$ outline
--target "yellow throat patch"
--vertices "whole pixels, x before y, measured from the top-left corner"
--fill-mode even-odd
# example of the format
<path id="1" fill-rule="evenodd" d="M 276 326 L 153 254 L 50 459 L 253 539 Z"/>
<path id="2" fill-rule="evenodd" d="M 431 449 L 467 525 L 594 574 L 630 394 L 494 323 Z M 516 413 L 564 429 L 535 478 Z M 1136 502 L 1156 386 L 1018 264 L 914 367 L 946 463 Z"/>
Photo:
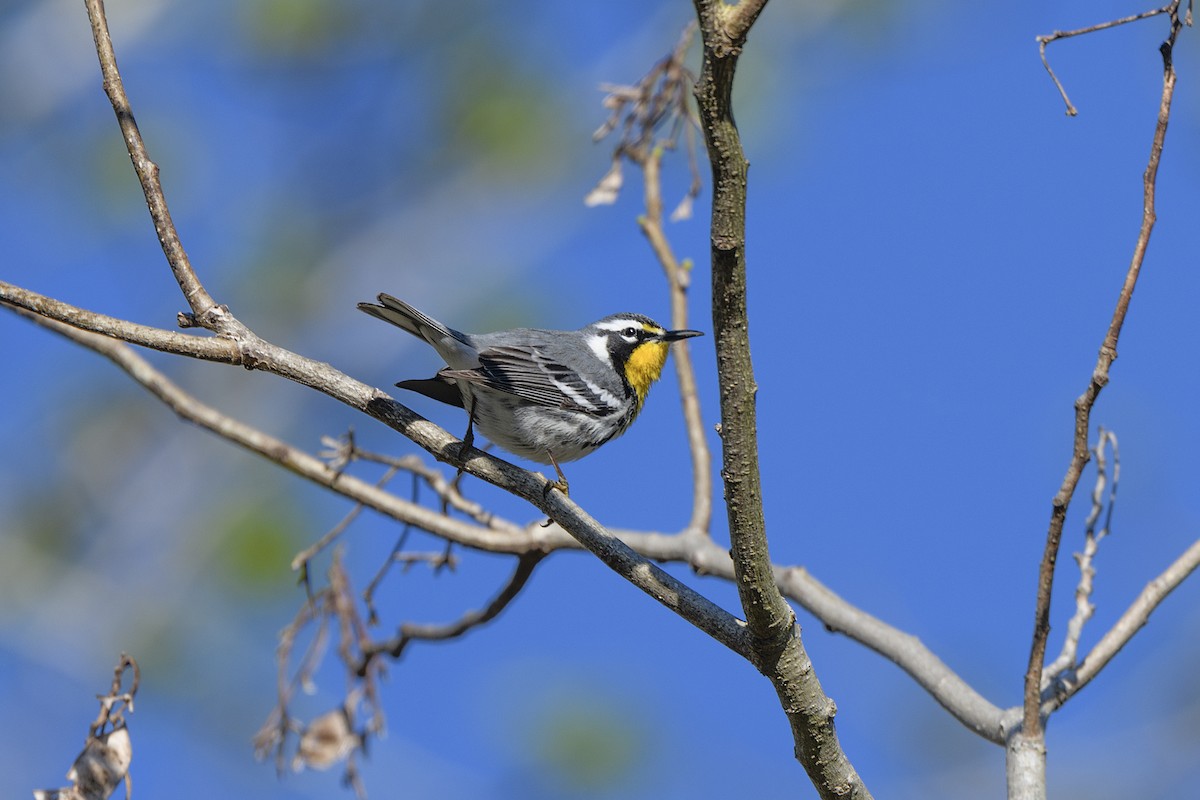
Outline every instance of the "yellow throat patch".
<path id="1" fill-rule="evenodd" d="M 669 343 L 652 341 L 640 344 L 631 354 L 625 366 L 625 372 L 627 380 L 636 393 L 639 410 L 653 382 L 659 378 L 667 357 L 669 348 Z"/>

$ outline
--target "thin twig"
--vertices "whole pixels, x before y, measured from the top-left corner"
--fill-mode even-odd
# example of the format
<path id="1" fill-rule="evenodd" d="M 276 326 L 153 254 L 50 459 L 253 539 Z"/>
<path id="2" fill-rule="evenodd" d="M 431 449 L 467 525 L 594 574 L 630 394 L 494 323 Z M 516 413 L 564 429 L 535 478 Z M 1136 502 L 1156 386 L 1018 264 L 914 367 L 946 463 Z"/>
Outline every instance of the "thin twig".
<path id="1" fill-rule="evenodd" d="M 1075 402 L 1075 417 L 1072 456 L 1061 486 L 1052 503 L 1052 513 L 1038 579 L 1034 629 L 1028 665 L 1025 677 L 1023 727 L 1025 736 L 1039 738 L 1042 728 L 1040 694 L 1046 645 L 1049 632 L 1049 617 L 1055 567 L 1066 513 L 1089 455 L 1088 438 L 1091 411 L 1101 390 L 1109 381 L 1109 370 L 1117 355 L 1118 340 L 1133 294 L 1155 222 L 1156 179 L 1169 119 L 1176 78 L 1172 57 L 1174 42 L 1182 24 L 1178 16 L 1179 0 L 1168 6 L 1171 20 L 1170 34 L 1161 47 L 1164 70 L 1162 95 L 1150 154 L 1143 181 L 1143 216 L 1133 255 L 1094 369 L 1086 390 Z"/>
<path id="2" fill-rule="evenodd" d="M 1046 51 L 1048 44 L 1058 40 L 1100 31 L 1166 13 L 1172 13 L 1173 6 L 1177 10 L 1178 2 L 1160 8 L 1078 29 L 1067 31 L 1056 31 L 1048 35 L 1041 35 L 1035 38 L 1039 44 L 1039 51 L 1042 63 L 1055 84 L 1066 106 L 1066 115 L 1071 116 L 1077 116 L 1077 110 L 1071 102 L 1063 85 L 1048 62 Z"/>
<path id="3" fill-rule="evenodd" d="M 150 158 L 136 121 L 120 75 L 106 17 L 103 0 L 85 0 L 103 80 L 104 89 L 112 105 L 134 168 L 142 188 L 163 252 L 195 318 L 202 324 L 216 303 L 203 286 L 192 267 L 171 217 L 159 177 L 159 167 Z"/>
<path id="4" fill-rule="evenodd" d="M 363 592 L 363 600 L 368 612 L 368 623 L 372 625 L 378 624 L 379 619 L 374 600 L 376 591 L 389 571 L 391 567 L 402 553 L 412 530 L 411 524 L 405 522 L 387 558 L 380 567 Z M 419 484 L 419 478 L 414 474 L 411 478 L 411 488 L 410 501 L 415 504 L 418 500 Z"/>
<path id="5" fill-rule="evenodd" d="M 356 673 L 348 668 L 359 663 L 363 647 L 369 643 L 367 628 L 358 612 L 348 574 L 343 565 L 343 547 L 334 551 L 328 573 L 328 585 L 317 593 L 302 607 L 293 621 L 281 634 L 277 653 L 278 687 L 277 705 L 254 739 L 256 753 L 261 759 L 274 750 L 277 768 L 281 772 L 287 763 L 286 752 L 290 734 L 295 733 L 300 737 L 291 764 L 294 769 L 308 768 L 325 769 L 339 762 L 344 764 L 343 779 L 361 797 L 365 797 L 357 766 L 357 756 L 365 747 L 368 735 L 381 733 L 384 726 L 383 710 L 378 701 L 378 679 L 382 669 L 377 666 Z M 338 629 L 337 654 L 348 670 L 349 688 L 341 705 L 304 725 L 290 715 L 289 706 L 298 688 L 314 693 L 316 672 L 323 659 L 332 622 Z M 290 669 L 291 657 L 300 633 L 313 622 L 317 628 L 294 671 Z M 356 720 L 362 710 L 371 710 L 371 721 L 364 726 L 356 728 Z"/>
<path id="6" fill-rule="evenodd" d="M 381 464 L 411 473 L 418 478 L 437 495 L 443 506 L 443 514 L 450 509 L 458 511 L 482 525 L 502 529 L 506 527 L 514 531 L 520 526 L 498 519 L 496 515 L 481 504 L 462 495 L 459 483 L 461 474 L 449 481 L 441 471 L 427 464 L 415 454 L 397 457 L 365 450 L 355 447 L 355 458 Z"/>
<path id="7" fill-rule="evenodd" d="M 309 562 L 338 538 L 359 515 L 364 508 L 363 504 L 359 503 L 352 508 L 335 526 L 311 545 L 295 555 L 290 568 L 294 571 L 306 570 Z M 379 488 L 386 486 L 399 470 L 393 466 L 381 478 L 376 481 L 375 486 Z"/>
<path id="8" fill-rule="evenodd" d="M 685 341 L 673 347 L 676 371 L 692 463 L 693 491 L 693 506 L 689 528 L 708 535 L 711 527 L 712 491 L 711 458 L 690 351 Z M 683 329 L 688 327 L 687 291 L 690 285 L 691 263 L 681 263 L 675 255 L 663 228 L 663 206 L 661 194 L 661 169 L 662 147 L 656 147 L 639 163 L 643 172 L 645 213 L 637 220 L 664 271 L 671 299 L 671 328 Z"/>
<path id="9" fill-rule="evenodd" d="M 692 178 L 689 189 L 672 216 L 673 221 L 690 215 L 691 205 L 701 188 L 693 132 L 700 125 L 689 101 L 695 80 L 684 64 L 698 26 L 694 20 L 685 27 L 671 53 L 660 61 L 639 81 L 632 86 L 608 85 L 601 87 L 608 92 L 603 102 L 611 114 L 592 137 L 601 140 L 619 127 L 622 131 L 613 151 L 611 168 L 584 201 L 590 206 L 615 202 L 623 182 L 622 159 L 634 164 L 643 173 L 645 213 L 638 218 L 639 227 L 647 239 L 667 278 L 671 309 L 671 328 L 688 328 L 687 292 L 691 282 L 691 262 L 681 263 L 675 255 L 665 234 L 661 180 L 661 161 L 664 150 L 674 150 L 681 133 L 687 144 L 689 168 Z M 680 343 L 672 348 L 693 466 L 693 507 L 688 529 L 706 536 L 710 533 L 712 506 L 711 461 L 688 344 Z M 664 126 L 670 130 L 665 137 L 659 133 Z"/>
<path id="10" fill-rule="evenodd" d="M 1147 585 L 1113 626 L 1089 652 L 1074 672 L 1073 679 L 1063 685 L 1052 687 L 1043 701 L 1042 713 L 1047 715 L 1060 707 L 1099 674 L 1099 673 L 1148 621 L 1151 614 L 1178 586 L 1200 566 L 1200 539 L 1191 545 L 1165 570 Z"/>
<path id="11" fill-rule="evenodd" d="M 365 648 L 359 670 L 365 670 L 379 654 L 385 653 L 394 658 L 399 658 L 409 643 L 415 640 L 438 641 L 460 637 L 469 631 L 495 619 L 516 597 L 526 585 L 534 570 L 544 557 L 544 553 L 530 552 L 519 557 L 516 568 L 507 582 L 485 608 L 468 612 L 454 622 L 442 624 L 403 623 L 396 636 L 388 640 L 374 643 Z"/>
<path id="12" fill-rule="evenodd" d="M 114 793 L 121 782 L 125 782 L 125 797 L 132 797 L 132 779 L 128 771 L 134 754 L 125 713 L 133 713 L 133 701 L 140 684 L 140 669 L 133 658 L 123 652 L 115 669 L 110 691 L 107 695 L 97 695 L 101 707 L 97 717 L 89 727 L 83 750 L 77 757 L 67 775 L 73 785 L 56 789 L 33 791 L 34 800 L 106 800 Z M 131 685 L 129 691 L 122 691 L 122 685 L 126 671 L 132 671 Z"/>
<path id="13" fill-rule="evenodd" d="M 672 214 L 672 221 L 690 216 L 690 209 L 702 186 L 695 154 L 694 132 L 700 125 L 689 101 L 696 80 L 686 66 L 686 57 L 698 25 L 693 21 L 684 28 L 672 52 L 655 64 L 637 83 L 630 85 L 603 84 L 600 88 L 607 93 L 601 104 L 610 111 L 608 118 L 592 136 L 598 142 L 620 127 L 620 134 L 613 149 L 611 167 L 585 198 L 585 204 L 591 206 L 615 203 L 623 184 L 622 160 L 626 159 L 640 168 L 656 149 L 675 150 L 681 134 L 686 142 L 691 180 L 686 194 Z"/>
<path id="14" fill-rule="evenodd" d="M 1096 477 L 1092 494 L 1092 508 L 1085 523 L 1085 541 L 1083 550 L 1073 555 L 1080 571 L 1080 578 L 1075 593 L 1076 611 L 1069 622 L 1060 655 L 1043 671 L 1042 692 L 1066 670 L 1073 670 L 1076 663 L 1079 642 L 1086 624 L 1092 616 L 1095 608 L 1091 600 L 1095 570 L 1093 564 L 1100 541 L 1108 535 L 1118 486 L 1120 465 L 1118 443 L 1115 434 L 1100 427 L 1099 440 L 1093 449 Z M 1112 450 L 1113 469 L 1111 487 L 1109 487 L 1106 452 L 1110 445 Z M 1105 519 L 1104 524 L 1098 531 L 1095 526 L 1103 513 Z M 1106 486 L 1110 490 L 1105 494 Z"/>

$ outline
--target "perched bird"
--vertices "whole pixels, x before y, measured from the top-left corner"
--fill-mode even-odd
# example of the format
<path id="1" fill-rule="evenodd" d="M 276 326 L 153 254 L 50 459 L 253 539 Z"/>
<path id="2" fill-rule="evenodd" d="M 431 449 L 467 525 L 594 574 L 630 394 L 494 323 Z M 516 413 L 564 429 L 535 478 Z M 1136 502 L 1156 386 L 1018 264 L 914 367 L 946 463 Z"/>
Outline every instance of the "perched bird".
<path id="1" fill-rule="evenodd" d="M 482 334 L 467 334 L 453 329 L 388 294 L 379 294 L 379 304 L 359 303 L 358 309 L 405 330 L 429 343 L 448 364 L 432 378 L 400 381 L 397 386 L 467 410 L 470 419 L 464 442 L 471 444 L 474 425 L 501 448 L 538 463 L 553 465 L 558 475 L 557 486 L 566 492 L 568 484 L 559 464 L 580 459 L 625 431 L 640 411 L 651 384 L 659 378 L 672 342 L 703 334 L 697 330 L 668 330 L 644 315 L 629 313 L 611 315 L 575 331 L 520 328 Z"/>

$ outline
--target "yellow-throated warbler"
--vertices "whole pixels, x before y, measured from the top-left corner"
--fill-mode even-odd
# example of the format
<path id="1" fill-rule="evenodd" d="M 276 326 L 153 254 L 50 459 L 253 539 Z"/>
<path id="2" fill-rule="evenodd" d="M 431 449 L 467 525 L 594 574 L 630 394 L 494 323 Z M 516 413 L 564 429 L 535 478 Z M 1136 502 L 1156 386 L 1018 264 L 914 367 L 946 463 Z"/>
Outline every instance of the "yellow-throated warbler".
<path id="1" fill-rule="evenodd" d="M 358 303 L 362 311 L 397 326 L 429 343 L 448 364 L 431 379 L 401 381 L 395 385 L 468 410 L 469 422 L 464 442 L 471 443 L 473 424 L 501 448 L 538 463 L 554 465 L 564 492 L 568 486 L 559 464 L 579 459 L 625 431 L 640 411 L 651 384 L 660 377 L 671 342 L 703 334 L 697 330 L 668 330 L 644 315 L 629 313 L 611 315 L 573 332 L 524 328 L 469 335 L 453 329 L 388 294 L 379 294 L 379 304 Z"/>

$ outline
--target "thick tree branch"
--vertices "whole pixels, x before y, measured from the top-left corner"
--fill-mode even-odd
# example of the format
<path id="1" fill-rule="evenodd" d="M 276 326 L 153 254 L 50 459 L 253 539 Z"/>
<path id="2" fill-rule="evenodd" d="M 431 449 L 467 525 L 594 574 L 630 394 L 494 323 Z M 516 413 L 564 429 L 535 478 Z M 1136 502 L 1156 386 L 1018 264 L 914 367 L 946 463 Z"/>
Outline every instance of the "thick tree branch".
<path id="1" fill-rule="evenodd" d="M 796 756 L 823 798 L 870 797 L 868 790 L 842 750 L 834 726 L 835 704 L 823 691 L 804 648 L 794 614 L 777 587 L 768 551 L 760 483 L 755 401 L 756 387 L 751 358 L 746 300 L 745 215 L 748 167 L 732 112 L 732 90 L 738 58 L 747 32 L 766 3 L 745 1 L 729 6 L 722 0 L 695 0 L 703 44 L 703 64 L 695 90 L 713 176 L 711 239 L 713 326 L 720 389 L 722 468 L 736 586 L 747 619 L 756 666 L 772 681 L 792 728 Z"/>
<path id="2" fill-rule="evenodd" d="M 771 576 L 761 498 L 755 402 L 756 387 L 751 359 L 746 305 L 745 210 L 748 166 L 732 114 L 732 85 L 742 41 L 728 39 L 716 22 L 726 7 L 723 2 L 697 2 L 704 45 L 704 64 L 696 89 L 700 112 L 713 170 L 713 207 L 711 220 L 713 321 L 721 399 L 722 470 L 735 564 L 739 570 L 739 590 L 753 636 L 771 646 L 780 646 L 788 637 L 795 618 L 777 590 Z"/>
<path id="3" fill-rule="evenodd" d="M 1182 25 L 1178 14 L 1180 2 L 1176 0 L 1167 8 L 1172 22 L 1169 35 L 1161 47 L 1164 69 L 1162 95 L 1148 163 L 1143 178 L 1143 216 L 1133 255 L 1117 300 L 1112 319 L 1101 346 L 1096 365 L 1084 393 L 1076 400 L 1072 456 L 1060 489 L 1053 499 L 1051 518 L 1038 579 L 1033 638 L 1024 685 L 1024 735 L 1035 737 L 1041 735 L 1040 694 L 1046 646 L 1049 630 L 1049 617 L 1055 567 L 1067 511 L 1089 456 L 1088 439 L 1091 411 L 1101 390 L 1109 381 L 1109 370 L 1117 355 L 1118 340 L 1141 269 L 1155 221 L 1156 180 L 1170 114 L 1176 79 L 1172 56 L 1175 39 Z"/>

